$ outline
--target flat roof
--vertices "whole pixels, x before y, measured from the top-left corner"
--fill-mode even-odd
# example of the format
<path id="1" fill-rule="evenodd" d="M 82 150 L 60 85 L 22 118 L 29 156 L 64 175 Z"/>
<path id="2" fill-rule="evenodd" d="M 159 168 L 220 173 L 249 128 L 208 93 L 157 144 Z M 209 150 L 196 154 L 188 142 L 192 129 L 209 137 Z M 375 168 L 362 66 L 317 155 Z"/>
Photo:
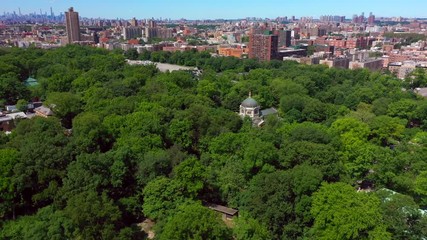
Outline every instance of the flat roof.
<path id="1" fill-rule="evenodd" d="M 205 205 L 207 206 L 207 207 L 218 212 L 224 213 L 230 215 L 235 215 L 238 211 L 238 210 L 230 208 L 220 205 L 210 203 Z"/>
<path id="2" fill-rule="evenodd" d="M 22 118 L 27 118 L 27 115 L 23 112 L 18 112 L 14 113 L 11 113 L 6 115 L 12 117 L 13 119 Z"/>
<path id="3" fill-rule="evenodd" d="M 277 52 L 281 53 L 292 52 L 307 51 L 304 49 L 286 49 L 284 50 L 280 50 Z"/>
<path id="4" fill-rule="evenodd" d="M 272 114 L 276 114 L 279 112 L 274 108 L 269 108 L 267 109 L 261 110 L 261 114 L 264 116 L 270 115 Z"/>
<path id="5" fill-rule="evenodd" d="M 0 117 L 0 122 L 5 122 L 13 120 L 12 119 L 12 117 L 5 115 L 1 116 Z"/>

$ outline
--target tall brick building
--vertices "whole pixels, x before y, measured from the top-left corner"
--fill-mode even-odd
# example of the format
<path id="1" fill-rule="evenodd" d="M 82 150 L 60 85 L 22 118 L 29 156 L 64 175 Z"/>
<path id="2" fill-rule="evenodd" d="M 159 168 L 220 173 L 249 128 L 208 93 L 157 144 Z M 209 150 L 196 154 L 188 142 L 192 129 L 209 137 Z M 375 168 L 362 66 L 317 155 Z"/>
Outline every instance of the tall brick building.
<path id="1" fill-rule="evenodd" d="M 262 34 L 252 33 L 249 36 L 249 58 L 258 59 L 264 61 L 269 61 L 278 57 L 278 37 L 277 35 L 273 35 L 271 31 L 267 31 Z"/>
<path id="2" fill-rule="evenodd" d="M 66 28 L 67 33 L 68 43 L 71 44 L 76 41 L 80 41 L 81 38 L 80 35 L 79 17 L 78 12 L 75 12 L 73 8 L 74 7 L 70 7 L 68 12 L 65 12 Z"/>
<path id="3" fill-rule="evenodd" d="M 277 30 L 275 35 L 278 35 L 278 43 L 279 47 L 289 47 L 291 44 L 291 30 L 286 30 L 280 29 L 282 30 Z"/>

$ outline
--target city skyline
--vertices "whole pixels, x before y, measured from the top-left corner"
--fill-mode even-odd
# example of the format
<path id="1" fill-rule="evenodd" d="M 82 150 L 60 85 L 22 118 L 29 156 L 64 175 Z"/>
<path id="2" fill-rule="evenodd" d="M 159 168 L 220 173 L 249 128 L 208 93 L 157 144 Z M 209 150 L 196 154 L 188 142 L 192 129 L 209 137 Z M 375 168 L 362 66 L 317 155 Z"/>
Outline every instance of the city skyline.
<path id="1" fill-rule="evenodd" d="M 312 16 L 316 18 L 322 15 L 341 15 L 347 18 L 351 18 L 353 14 L 360 14 L 364 12 L 366 17 L 370 12 L 379 17 L 415 17 L 422 18 L 427 17 L 427 13 L 423 10 L 427 7 L 427 2 L 424 0 L 409 0 L 397 7 L 394 3 L 398 1 L 377 0 L 373 1 L 364 0 L 360 0 L 351 5 L 351 3 L 344 3 L 340 0 L 329 0 L 317 1 L 313 0 L 291 1 L 276 0 L 252 1 L 237 0 L 231 1 L 222 0 L 210 1 L 206 1 L 184 0 L 179 2 L 171 0 L 151 1 L 146 2 L 135 0 L 111 1 L 106 1 L 94 0 L 90 1 L 74 0 L 69 1 L 61 0 L 36 0 L 32 1 L 22 0 L 9 1 L 1 0 L 2 4 L 2 8 L 3 12 L 14 12 L 19 13 L 19 9 L 22 14 L 45 12 L 49 15 L 51 6 L 54 14 L 64 13 L 69 7 L 73 7 L 79 12 L 81 17 L 98 18 L 108 18 L 112 19 L 117 18 L 129 19 L 135 17 L 138 19 L 148 18 L 195 19 L 233 19 L 249 17 L 266 18 L 273 18 L 281 16 L 294 16 L 299 17 Z"/>

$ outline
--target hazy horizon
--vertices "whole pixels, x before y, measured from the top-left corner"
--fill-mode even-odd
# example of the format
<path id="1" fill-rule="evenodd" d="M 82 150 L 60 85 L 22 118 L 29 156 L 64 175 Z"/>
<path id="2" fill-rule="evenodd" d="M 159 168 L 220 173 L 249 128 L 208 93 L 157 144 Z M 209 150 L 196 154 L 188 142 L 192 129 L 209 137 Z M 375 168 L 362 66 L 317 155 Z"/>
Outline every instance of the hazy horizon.
<path id="1" fill-rule="evenodd" d="M 252 1 L 237 0 L 229 1 L 223 0 L 207 1 L 184 0 L 179 2 L 171 0 L 147 1 L 130 0 L 114 1 L 107 1 L 93 0 L 89 1 L 75 0 L 66 1 L 64 0 L 17 0 L 13 1 L 1 0 L 3 12 L 11 12 L 15 11 L 18 14 L 20 8 L 22 14 L 35 13 L 39 13 L 41 8 L 43 13 L 50 13 L 50 6 L 56 16 L 61 12 L 67 11 L 69 7 L 74 7 L 81 17 L 96 18 L 107 18 L 111 19 L 118 18 L 128 19 L 135 17 L 138 19 L 150 18 L 193 19 L 235 19 L 248 17 L 267 18 L 274 18 L 282 16 L 287 16 L 306 17 L 310 16 L 317 18 L 322 15 L 336 15 L 345 16 L 350 19 L 353 14 L 360 15 L 363 11 L 366 17 L 371 12 L 377 17 L 407 17 L 411 18 L 415 17 L 422 18 L 427 17 L 425 10 L 427 7 L 427 1 L 415 0 L 409 0 L 397 6 L 398 1 L 382 0 L 369 1 L 367 0 L 360 0 L 353 4 L 340 0 L 328 0 L 318 1 L 310 0 L 292 1 L 274 0 Z"/>

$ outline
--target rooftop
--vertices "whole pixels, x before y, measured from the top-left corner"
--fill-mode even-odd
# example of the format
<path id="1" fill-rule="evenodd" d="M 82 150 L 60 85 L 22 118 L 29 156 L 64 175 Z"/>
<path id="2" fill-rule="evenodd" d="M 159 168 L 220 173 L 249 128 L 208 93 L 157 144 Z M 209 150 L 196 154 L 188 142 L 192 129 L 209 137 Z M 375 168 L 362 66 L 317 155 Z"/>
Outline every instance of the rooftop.
<path id="1" fill-rule="evenodd" d="M 273 115 L 271 114 L 276 114 L 278 113 L 277 109 L 273 108 L 269 108 L 267 109 L 261 110 L 261 115 L 264 116 Z"/>
<path id="2" fill-rule="evenodd" d="M 46 116 L 52 116 L 53 114 L 52 110 L 50 108 L 43 106 L 41 106 L 34 109 L 35 112 L 38 112 Z"/>
<path id="3" fill-rule="evenodd" d="M 13 118 L 9 116 L 5 115 L 0 115 L 0 123 L 5 122 L 11 121 Z"/>
<path id="4" fill-rule="evenodd" d="M 252 108 L 260 106 L 259 105 L 256 100 L 250 97 L 247 98 L 240 104 L 244 107 L 248 107 Z"/>
<path id="5" fill-rule="evenodd" d="M 35 86 L 37 86 L 39 84 L 37 80 L 33 78 L 30 77 L 24 81 L 24 83 L 25 85 L 30 87 Z"/>
<path id="6" fill-rule="evenodd" d="M 9 116 L 14 119 L 21 118 L 27 118 L 27 115 L 23 112 L 14 112 L 16 113 L 11 113 L 6 115 Z"/>
<path id="7" fill-rule="evenodd" d="M 226 207 L 221 205 L 214 204 L 208 203 L 210 204 L 205 205 L 209 208 L 218 212 L 230 215 L 234 216 L 233 215 L 237 214 L 238 210 Z"/>

